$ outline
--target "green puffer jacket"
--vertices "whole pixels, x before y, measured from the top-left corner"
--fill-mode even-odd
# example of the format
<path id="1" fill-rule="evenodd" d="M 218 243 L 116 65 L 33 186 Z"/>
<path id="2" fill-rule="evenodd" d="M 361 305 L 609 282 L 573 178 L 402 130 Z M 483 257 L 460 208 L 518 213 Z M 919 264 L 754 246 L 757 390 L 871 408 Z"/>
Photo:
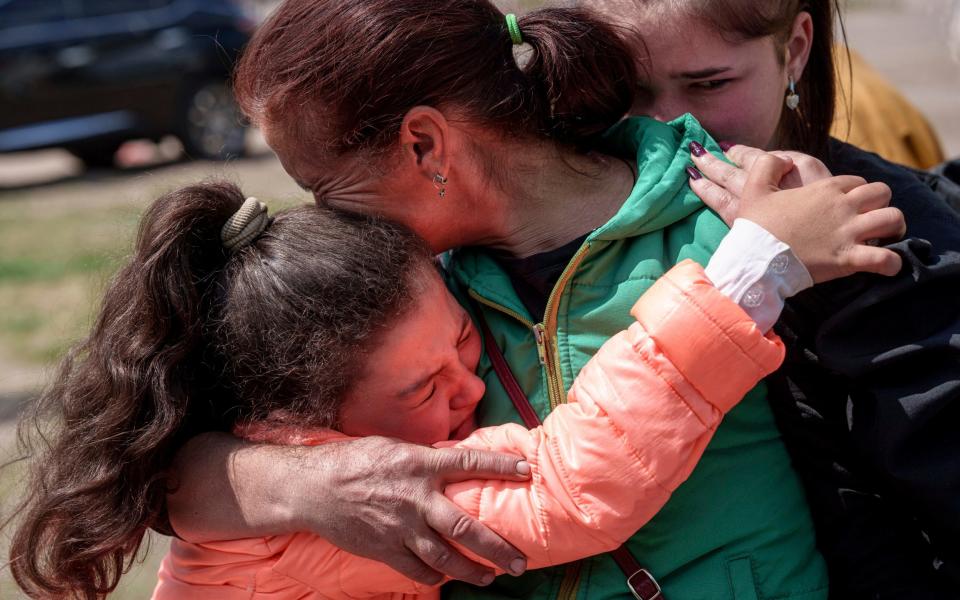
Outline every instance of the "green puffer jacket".
<path id="1" fill-rule="evenodd" d="M 630 324 L 629 307 L 661 274 L 687 257 L 705 265 L 728 228 L 703 205 L 687 186 L 688 143 L 697 140 L 716 153 L 720 150 L 689 114 L 667 125 L 643 118 L 626 120 L 607 133 L 610 143 L 625 156 L 637 155 L 639 178 L 630 197 L 610 221 L 592 233 L 570 263 L 551 294 L 543 323 L 534 324 L 511 285 L 508 275 L 484 252 L 471 249 L 457 251 L 450 259 L 450 269 L 459 291 L 480 301 L 495 337 L 541 419 L 563 399 L 578 372 L 606 339 Z M 814 545 L 814 531 L 800 484 L 792 469 L 761 385 L 754 389 L 727 417 L 689 480 L 683 484 L 660 513 L 627 543 L 632 553 L 659 580 L 667 600 L 811 600 L 828 598 L 826 568 Z M 574 564 L 526 574 L 519 578 L 501 576 L 493 586 L 481 590 L 456 582 L 445 587 L 444 598 L 630 598 L 623 574 L 607 555 Z M 485 357 L 480 368 L 488 390 L 479 414 L 482 425 L 521 421 Z"/>

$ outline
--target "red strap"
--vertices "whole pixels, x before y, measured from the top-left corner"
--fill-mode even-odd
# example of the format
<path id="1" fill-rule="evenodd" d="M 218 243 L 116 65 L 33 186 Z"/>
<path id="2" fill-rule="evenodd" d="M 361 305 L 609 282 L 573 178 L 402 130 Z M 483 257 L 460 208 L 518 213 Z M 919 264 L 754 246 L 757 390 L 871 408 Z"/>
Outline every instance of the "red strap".
<path id="1" fill-rule="evenodd" d="M 520 386 L 505 359 L 501 351 L 497 345 L 482 313 L 478 311 L 486 351 L 496 373 L 512 403 L 520 415 L 526 427 L 532 429 L 541 425 L 541 421 Z"/>
<path id="2" fill-rule="evenodd" d="M 500 381 L 526 426 L 531 429 L 541 425 L 540 419 L 517 381 L 499 347 L 494 340 L 481 308 L 475 304 L 477 317 L 483 334 L 485 350 Z M 624 544 L 608 553 L 627 577 L 627 584 L 634 597 L 640 600 L 665 600 L 659 585 L 647 569 L 642 567 Z"/>

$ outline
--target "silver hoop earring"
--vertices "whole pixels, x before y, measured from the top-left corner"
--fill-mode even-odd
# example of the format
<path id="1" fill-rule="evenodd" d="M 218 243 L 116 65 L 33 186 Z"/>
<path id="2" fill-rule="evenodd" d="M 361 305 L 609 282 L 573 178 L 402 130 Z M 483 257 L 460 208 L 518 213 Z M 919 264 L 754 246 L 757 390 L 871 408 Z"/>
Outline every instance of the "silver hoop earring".
<path id="1" fill-rule="evenodd" d="M 789 78 L 788 88 L 789 92 L 785 98 L 785 103 L 788 109 L 796 111 L 800 101 L 800 96 L 796 92 L 796 87 L 794 77 Z"/>
<path id="2" fill-rule="evenodd" d="M 433 179 L 433 183 L 435 187 L 438 191 L 439 198 L 443 199 L 446 194 L 446 189 L 445 185 L 448 183 L 448 179 L 440 173 L 436 172 Z"/>

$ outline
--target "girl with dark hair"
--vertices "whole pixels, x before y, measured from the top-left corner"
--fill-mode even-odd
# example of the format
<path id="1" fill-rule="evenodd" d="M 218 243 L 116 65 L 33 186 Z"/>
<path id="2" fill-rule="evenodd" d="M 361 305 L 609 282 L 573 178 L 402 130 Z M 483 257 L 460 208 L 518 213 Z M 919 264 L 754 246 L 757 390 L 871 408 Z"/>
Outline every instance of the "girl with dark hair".
<path id="1" fill-rule="evenodd" d="M 795 464 L 803 477 L 817 527 L 818 545 L 828 559 L 835 598 L 954 598 L 960 583 L 960 558 L 955 541 L 960 534 L 960 437 L 952 425 L 960 414 L 960 237 L 960 219 L 913 173 L 829 136 L 835 107 L 834 26 L 838 14 L 834 0 L 590 0 L 582 3 L 597 7 L 620 30 L 633 49 L 638 67 L 638 93 L 631 112 L 669 120 L 690 112 L 718 139 L 766 148 L 801 150 L 820 158 L 832 173 L 856 175 L 891 186 L 893 204 L 905 212 L 908 236 L 893 246 L 911 267 L 891 280 L 853 278 L 809 291 L 790 301 L 779 327 L 790 349 L 785 367 L 770 379 L 772 404 Z M 690 183 L 696 189 L 707 189 L 703 180 Z"/>
<path id="2" fill-rule="evenodd" d="M 378 219 L 304 206 L 269 218 L 265 206 L 226 183 L 187 187 L 159 199 L 143 217 L 134 255 L 109 286 L 93 332 L 64 361 L 54 386 L 42 396 L 38 414 L 55 424 L 32 468 L 32 482 L 11 550 L 13 576 L 32 597 L 98 598 L 112 590 L 150 528 L 167 530 L 163 498 L 175 483 L 169 473 L 173 450 L 197 430 L 225 429 L 251 441 L 290 445 L 315 445 L 370 435 L 390 436 L 425 445 L 463 439 L 456 447 L 513 452 L 526 458 L 531 480 L 468 482 L 446 488 L 447 495 L 526 552 L 533 567 L 553 565 L 615 548 L 660 508 L 689 474 L 725 413 L 761 378 L 779 366 L 784 351 L 775 336 L 763 336 L 776 316 L 746 305 L 758 322 L 731 300 L 750 261 L 764 258 L 762 252 L 736 253 L 732 235 L 705 270 L 689 260 L 668 272 L 632 309 L 637 323 L 605 343 L 580 373 L 565 404 L 532 431 L 511 424 L 476 431 L 474 412 L 485 385 L 474 373 L 480 357 L 480 337 L 467 314 L 445 288 L 426 245 L 403 227 Z M 349 555 L 316 535 L 299 534 L 201 545 L 174 540 L 155 597 L 300 597 L 311 592 L 333 597 L 429 591 L 377 562 Z M 809 256 L 813 240 L 799 240 L 792 251 L 761 227 L 739 225 L 753 242 L 772 243 L 800 276 L 775 289 L 782 298 L 812 283 L 796 258 Z M 749 211 L 750 220 L 792 238 L 768 205 Z M 813 201 L 797 214 L 800 224 L 822 219 L 822 210 Z M 831 220 L 832 227 L 855 226 L 860 216 L 854 211 Z"/>
<path id="3" fill-rule="evenodd" d="M 457 248 L 449 257 L 450 272 L 460 292 L 476 301 L 533 409 L 542 420 L 561 405 L 577 375 L 607 339 L 629 325 L 623 310 L 673 265 L 688 258 L 707 264 L 728 228 L 698 200 L 688 185 L 689 149 L 718 148 L 692 117 L 667 125 L 646 119 L 620 120 L 633 103 L 637 77 L 632 55 L 615 30 L 581 9 L 543 9 L 515 20 L 484 0 L 290 0 L 279 7 L 253 37 L 235 74 L 238 100 L 278 154 L 286 170 L 324 206 L 393 218 L 419 233 L 436 252 Z M 380 559 L 415 579 L 437 583 L 433 566 L 483 582 L 446 540 L 477 548 L 484 528 L 461 513 L 443 512 L 435 491 L 448 480 L 434 468 L 435 456 L 425 452 L 404 463 L 420 465 L 413 474 L 392 462 L 367 459 L 365 449 L 304 453 L 299 460 L 211 435 L 190 443 L 177 461 L 181 486 L 170 500 L 172 525 L 195 543 L 309 529 L 347 551 Z M 826 596 L 826 570 L 816 550 L 805 499 L 767 405 L 765 387 L 753 389 L 721 424 L 693 474 L 640 533 L 629 538 L 625 551 L 646 564 L 669 598 L 779 597 L 809 600 Z M 887 187 L 854 177 L 816 177 L 800 163 L 745 149 L 739 159 L 750 175 L 730 180 L 730 188 L 752 206 L 776 199 L 781 223 L 804 197 L 818 199 L 826 217 L 862 196 L 865 208 L 883 208 Z M 515 580 L 501 578 L 489 591 L 448 584 L 450 597 L 568 597 L 621 592 L 639 569 L 624 574 L 611 557 L 600 556 Z M 863 242 L 897 237 L 902 224 L 896 211 L 881 209 L 863 214 L 862 229 L 831 230 L 842 244 L 816 245 L 804 262 L 817 281 L 863 270 L 893 276 L 902 266 L 898 254 Z M 479 368 L 487 388 L 480 425 L 517 421 L 519 415 L 487 357 Z M 772 296 L 743 278 L 740 299 L 760 307 Z M 230 484 L 242 517 L 214 501 L 205 501 Z M 788 271 L 790 261 L 755 261 L 755 276 Z M 777 185 L 788 171 L 809 183 L 800 190 L 780 190 Z M 796 232 L 801 239 L 830 231 L 815 222 Z M 318 471 L 321 485 L 302 475 L 304 460 Z M 514 45 L 529 44 L 529 56 L 517 63 Z M 373 480 L 384 493 L 372 498 L 362 488 Z M 375 458 L 406 451 L 403 446 L 385 446 Z"/>

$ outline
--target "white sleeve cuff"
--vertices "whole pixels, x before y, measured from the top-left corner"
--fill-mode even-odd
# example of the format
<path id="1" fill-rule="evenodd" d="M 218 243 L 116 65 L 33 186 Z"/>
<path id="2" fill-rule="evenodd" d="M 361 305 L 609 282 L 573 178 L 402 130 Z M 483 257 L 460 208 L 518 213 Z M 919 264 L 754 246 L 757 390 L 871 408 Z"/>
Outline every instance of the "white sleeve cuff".
<path id="1" fill-rule="evenodd" d="M 809 272 L 788 246 L 760 226 L 746 219 L 736 219 L 730 231 L 722 241 L 706 267 L 705 273 L 721 292 L 729 297 L 744 309 L 765 333 L 778 321 L 786 299 L 814 285 Z"/>

